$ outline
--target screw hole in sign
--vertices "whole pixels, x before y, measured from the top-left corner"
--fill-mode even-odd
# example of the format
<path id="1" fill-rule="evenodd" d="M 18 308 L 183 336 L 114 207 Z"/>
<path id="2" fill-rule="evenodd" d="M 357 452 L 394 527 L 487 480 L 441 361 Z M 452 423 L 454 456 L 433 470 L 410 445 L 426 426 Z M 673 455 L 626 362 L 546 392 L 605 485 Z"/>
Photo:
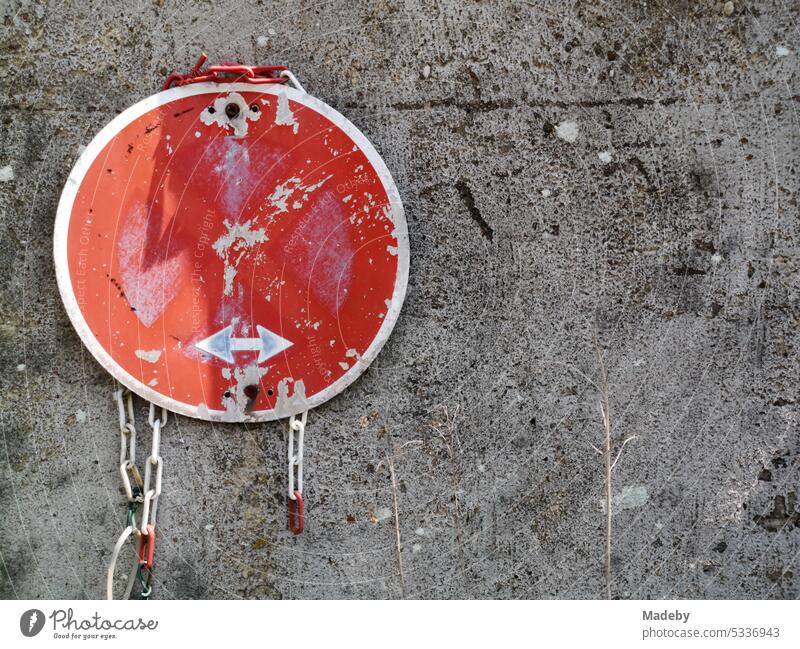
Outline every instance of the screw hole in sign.
<path id="1" fill-rule="evenodd" d="M 233 119 L 237 117 L 240 111 L 239 105 L 235 103 L 228 103 L 225 108 L 225 112 L 229 119 Z"/>
<path id="2" fill-rule="evenodd" d="M 169 75 L 162 91 L 130 107 L 104 127 L 81 154 L 64 187 L 56 216 L 54 252 L 59 291 L 72 324 L 96 360 L 122 385 L 115 393 L 120 412 L 121 456 L 120 471 L 128 498 L 128 525 L 116 544 L 108 574 L 107 595 L 112 596 L 115 561 L 127 538 L 133 538 L 148 559 L 138 567 L 140 597 L 150 594 L 156 511 L 163 465 L 158 442 L 167 411 L 212 422 L 241 423 L 288 419 L 289 528 L 295 535 L 304 529 L 306 513 L 302 497 L 303 441 L 308 411 L 341 393 L 367 369 L 391 334 L 405 297 L 409 266 L 408 232 L 400 195 L 388 169 L 366 137 L 338 111 L 306 93 L 285 66 L 206 65 L 203 54 L 189 73 Z M 136 479 L 135 435 L 132 398 L 135 394 L 151 403 L 152 450 L 145 462 L 145 477 Z"/>

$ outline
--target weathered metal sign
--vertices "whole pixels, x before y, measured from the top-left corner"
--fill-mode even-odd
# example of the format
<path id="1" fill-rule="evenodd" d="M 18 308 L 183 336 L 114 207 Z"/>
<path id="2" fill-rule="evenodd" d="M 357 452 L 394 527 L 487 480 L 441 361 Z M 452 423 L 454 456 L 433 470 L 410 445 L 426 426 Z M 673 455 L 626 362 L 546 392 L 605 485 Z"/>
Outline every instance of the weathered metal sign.
<path id="1" fill-rule="evenodd" d="M 396 322 L 405 295 L 409 260 L 407 229 L 400 197 L 387 168 L 365 137 L 338 112 L 303 92 L 284 85 L 198 83 L 163 91 L 124 111 L 95 137 L 72 170 L 59 203 L 55 232 L 55 260 L 60 291 L 73 325 L 98 361 L 126 387 L 158 405 L 184 415 L 218 421 L 271 420 L 302 412 L 338 394 L 360 375 L 379 352 Z"/>

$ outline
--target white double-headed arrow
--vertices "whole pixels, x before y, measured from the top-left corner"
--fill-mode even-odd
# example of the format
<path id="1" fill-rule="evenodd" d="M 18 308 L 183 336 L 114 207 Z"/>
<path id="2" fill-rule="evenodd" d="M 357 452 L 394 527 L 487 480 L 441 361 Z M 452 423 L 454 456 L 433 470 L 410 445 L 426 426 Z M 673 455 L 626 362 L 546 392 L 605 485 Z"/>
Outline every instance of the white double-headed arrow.
<path id="1" fill-rule="evenodd" d="M 260 325 L 255 326 L 259 336 L 252 338 L 233 338 L 233 325 L 229 325 L 222 330 L 195 344 L 197 348 L 230 363 L 234 362 L 233 352 L 244 351 L 260 351 L 257 362 L 261 363 L 266 360 L 290 347 L 293 343 Z"/>

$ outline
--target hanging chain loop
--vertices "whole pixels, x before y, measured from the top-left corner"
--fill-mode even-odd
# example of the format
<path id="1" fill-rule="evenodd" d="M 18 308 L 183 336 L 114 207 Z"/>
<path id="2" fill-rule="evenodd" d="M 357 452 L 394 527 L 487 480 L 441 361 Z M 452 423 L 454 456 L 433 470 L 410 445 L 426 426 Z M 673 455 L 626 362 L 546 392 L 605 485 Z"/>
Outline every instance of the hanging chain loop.
<path id="1" fill-rule="evenodd" d="M 302 533 L 304 526 L 304 505 L 302 496 L 303 484 L 303 458 L 304 436 L 308 412 L 306 411 L 299 415 L 292 415 L 289 419 L 288 454 L 288 494 L 289 528 L 296 535 Z"/>
<path id="2" fill-rule="evenodd" d="M 107 574 L 107 599 L 113 599 L 113 581 L 116 564 L 125 541 L 132 536 L 138 543 L 137 558 L 130 576 L 125 598 L 129 598 L 136 578 L 141 586 L 140 599 L 147 599 L 153 590 L 151 584 L 154 553 L 157 504 L 162 488 L 163 461 L 160 455 L 160 433 L 168 418 L 167 409 L 161 409 L 161 416 L 156 420 L 156 407 L 151 402 L 148 419 L 152 432 L 151 452 L 146 461 L 144 481 L 135 462 L 136 442 L 136 433 L 132 393 L 119 388 L 114 393 L 119 412 L 119 422 L 121 441 L 119 470 L 126 496 L 128 500 L 127 525 L 115 544 Z M 142 503 L 141 518 L 137 526 L 136 513 Z"/>
<path id="3" fill-rule="evenodd" d="M 167 409 L 161 409 L 161 415 L 160 419 L 155 419 L 156 407 L 151 402 L 150 406 L 148 421 L 152 429 L 152 435 L 151 452 L 146 462 L 143 490 L 144 494 L 141 523 L 141 534 L 147 536 L 150 526 L 155 527 L 158 498 L 161 492 L 163 461 L 160 455 L 160 431 L 167 421 Z M 155 469 L 155 483 L 153 484 L 153 469 Z"/>

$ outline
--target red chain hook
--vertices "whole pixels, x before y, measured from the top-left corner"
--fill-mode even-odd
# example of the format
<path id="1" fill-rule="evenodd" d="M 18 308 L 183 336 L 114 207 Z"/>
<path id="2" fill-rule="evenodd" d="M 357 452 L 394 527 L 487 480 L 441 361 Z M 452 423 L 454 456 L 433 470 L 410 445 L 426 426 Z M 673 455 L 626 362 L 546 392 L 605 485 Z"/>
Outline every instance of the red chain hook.
<path id="1" fill-rule="evenodd" d="M 148 524 L 141 536 L 139 550 L 139 563 L 145 566 L 148 570 L 152 570 L 154 559 L 155 537 L 154 525 Z"/>
<path id="2" fill-rule="evenodd" d="M 173 72 L 168 76 L 161 90 L 166 90 L 174 85 L 181 86 L 193 83 L 206 82 L 224 83 L 243 82 L 255 84 L 274 83 L 284 83 L 288 81 L 287 77 L 279 74 L 289 68 L 281 65 L 265 66 L 250 66 L 234 63 L 227 63 L 209 66 L 205 70 L 201 69 L 207 59 L 206 53 L 201 53 L 193 68 L 189 72 L 184 74 Z"/>
<path id="3" fill-rule="evenodd" d="M 302 496 L 300 491 L 294 490 L 294 499 L 290 498 L 288 500 L 289 516 L 289 528 L 293 534 L 298 535 L 302 533 L 304 528 L 304 505 Z"/>

